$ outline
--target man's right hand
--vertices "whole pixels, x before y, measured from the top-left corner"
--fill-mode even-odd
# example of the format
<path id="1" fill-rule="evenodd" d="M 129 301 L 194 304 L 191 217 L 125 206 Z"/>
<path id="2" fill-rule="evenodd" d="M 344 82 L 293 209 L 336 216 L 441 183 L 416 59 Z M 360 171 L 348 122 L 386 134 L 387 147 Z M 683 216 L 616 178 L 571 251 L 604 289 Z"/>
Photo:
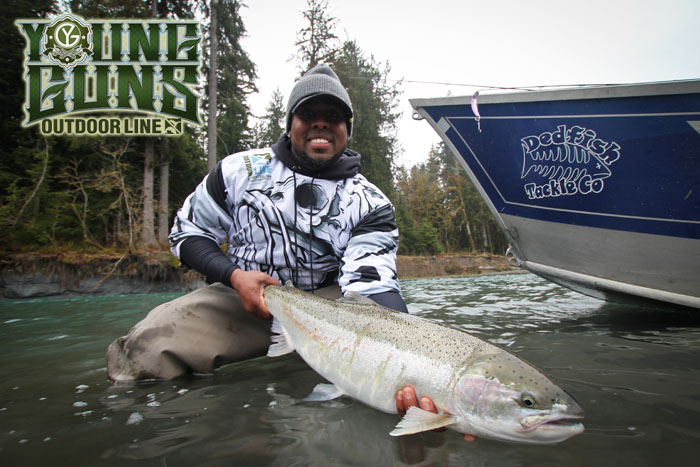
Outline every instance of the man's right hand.
<path id="1" fill-rule="evenodd" d="M 232 286 L 238 293 L 244 308 L 248 312 L 259 318 L 268 320 L 272 318 L 265 303 L 263 291 L 265 286 L 270 285 L 279 285 L 278 281 L 267 274 L 260 271 L 245 271 L 241 269 L 236 269 L 231 275 L 230 281 Z"/>
<path id="2" fill-rule="evenodd" d="M 410 385 L 406 385 L 405 387 L 398 390 L 395 397 L 397 411 L 400 416 L 404 416 L 410 406 L 417 406 L 424 410 L 435 413 L 437 413 L 437 409 L 434 404 L 431 398 L 427 396 L 422 396 L 419 401 L 414 387 Z M 470 434 L 464 434 L 463 437 L 465 441 L 473 441 L 477 438 Z M 438 428 L 433 431 L 443 431 L 447 428 Z"/>

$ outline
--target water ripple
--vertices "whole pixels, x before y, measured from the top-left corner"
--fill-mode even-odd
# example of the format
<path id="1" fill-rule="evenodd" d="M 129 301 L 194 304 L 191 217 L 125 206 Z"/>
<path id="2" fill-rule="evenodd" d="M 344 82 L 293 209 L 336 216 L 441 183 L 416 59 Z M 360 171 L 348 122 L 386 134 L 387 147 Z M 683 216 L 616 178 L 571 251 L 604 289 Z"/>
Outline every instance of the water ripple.
<path id="1" fill-rule="evenodd" d="M 474 332 L 507 331 L 511 337 L 523 330 L 555 325 L 563 320 L 569 320 L 590 314 L 591 310 L 601 306 L 603 302 L 583 296 L 531 274 L 415 280 L 402 282 L 402 290 L 410 312 L 414 314 Z M 512 339 L 500 336 L 499 339 L 507 344 L 512 343 Z"/>

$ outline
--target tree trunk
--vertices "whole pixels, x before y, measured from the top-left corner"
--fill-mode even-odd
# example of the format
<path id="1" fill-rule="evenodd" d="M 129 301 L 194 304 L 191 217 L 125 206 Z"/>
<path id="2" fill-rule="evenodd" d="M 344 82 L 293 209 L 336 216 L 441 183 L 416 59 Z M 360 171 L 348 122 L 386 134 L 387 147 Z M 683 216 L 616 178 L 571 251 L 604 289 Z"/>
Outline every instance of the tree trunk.
<path id="1" fill-rule="evenodd" d="M 141 244 L 146 247 L 153 247 L 156 243 L 154 225 L 154 197 L 153 188 L 154 182 L 153 177 L 154 155 L 154 142 L 152 138 L 148 138 L 145 143 L 144 160 L 143 193 L 143 208 L 141 238 Z"/>
<path id="2" fill-rule="evenodd" d="M 216 151 L 217 147 L 216 135 L 217 129 L 216 121 L 217 117 L 217 55 L 218 49 L 217 32 L 218 24 L 217 26 L 216 4 L 219 2 L 212 0 L 210 7 L 210 15 L 211 19 L 210 30 L 210 52 L 209 75 L 208 79 L 209 89 L 208 122 L 208 161 L 207 165 L 209 173 L 213 170 L 217 161 Z"/>
<path id="3" fill-rule="evenodd" d="M 160 198 L 159 196 L 160 203 L 158 215 L 159 222 L 158 225 L 158 241 L 164 245 L 168 243 L 169 225 L 169 215 L 168 208 L 169 200 L 168 196 L 169 184 L 169 163 L 165 163 L 160 166 Z"/>
<path id="4" fill-rule="evenodd" d="M 490 240 L 486 225 L 486 218 L 483 209 L 483 204 L 480 209 L 481 222 L 482 228 L 482 233 L 484 245 L 484 251 L 492 251 L 490 243 Z"/>
<path id="5" fill-rule="evenodd" d="M 455 190 L 459 197 L 460 207 L 463 213 L 464 217 L 463 223 L 466 230 L 471 251 L 474 252 L 476 251 L 476 247 L 474 239 L 471 230 L 470 220 L 468 215 L 467 206 L 464 199 L 462 191 L 462 185 L 459 178 L 459 173 L 456 174 L 458 175 L 454 175 L 454 184 Z"/>
<path id="6" fill-rule="evenodd" d="M 154 226 L 154 176 L 153 171 L 155 163 L 154 148 L 154 139 L 149 137 L 145 140 L 144 161 L 143 192 L 143 207 L 142 218 L 141 241 L 142 246 L 147 247 L 152 247 L 156 245 L 156 240 Z M 157 0 L 152 0 L 151 5 L 151 17 L 157 16 Z"/>

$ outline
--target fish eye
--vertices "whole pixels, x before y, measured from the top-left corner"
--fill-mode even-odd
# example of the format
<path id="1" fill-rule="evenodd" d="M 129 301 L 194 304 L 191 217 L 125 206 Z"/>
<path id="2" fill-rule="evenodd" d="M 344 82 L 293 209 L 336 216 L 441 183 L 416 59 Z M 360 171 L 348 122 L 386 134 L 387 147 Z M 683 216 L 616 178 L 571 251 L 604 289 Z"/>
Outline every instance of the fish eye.
<path id="1" fill-rule="evenodd" d="M 521 394 L 520 403 L 523 407 L 529 408 L 533 408 L 536 404 L 536 400 L 532 394 L 526 393 Z"/>

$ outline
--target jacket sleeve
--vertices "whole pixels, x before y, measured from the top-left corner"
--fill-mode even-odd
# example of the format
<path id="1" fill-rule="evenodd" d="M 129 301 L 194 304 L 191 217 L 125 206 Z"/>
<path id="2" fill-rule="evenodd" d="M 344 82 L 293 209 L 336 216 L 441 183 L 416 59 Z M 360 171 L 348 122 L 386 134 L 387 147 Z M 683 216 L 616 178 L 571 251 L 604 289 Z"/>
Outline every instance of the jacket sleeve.
<path id="1" fill-rule="evenodd" d="M 169 237 L 172 253 L 182 260 L 180 248 L 183 241 L 189 237 L 206 237 L 218 245 L 226 242 L 228 233 L 232 226 L 231 207 L 227 198 L 227 192 L 224 180 L 224 163 L 228 158 L 220 162 L 204 179 L 197 187 L 193 193 L 189 195 L 177 213 Z"/>
<path id="2" fill-rule="evenodd" d="M 220 282 L 225 285 L 232 287 L 230 278 L 234 270 L 238 268 L 221 250 L 217 244 L 207 237 L 191 236 L 186 238 L 180 244 L 180 258 L 183 264 L 205 275 L 209 283 Z"/>
<path id="3" fill-rule="evenodd" d="M 396 269 L 396 254 L 398 247 L 398 230 L 393 208 L 389 203 L 368 213 L 354 228 L 340 263 L 339 285 L 344 292 L 349 290 L 367 296 L 391 291 L 400 292 Z"/>

